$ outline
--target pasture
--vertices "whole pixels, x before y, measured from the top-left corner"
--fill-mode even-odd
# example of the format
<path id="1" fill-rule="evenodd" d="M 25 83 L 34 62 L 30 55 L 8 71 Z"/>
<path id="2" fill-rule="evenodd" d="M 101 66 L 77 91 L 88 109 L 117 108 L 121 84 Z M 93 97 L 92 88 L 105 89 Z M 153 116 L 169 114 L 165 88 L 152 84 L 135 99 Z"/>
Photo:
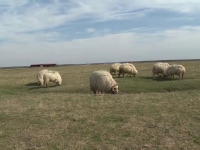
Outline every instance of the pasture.
<path id="1" fill-rule="evenodd" d="M 55 87 L 52 82 L 49 88 L 40 87 L 37 84 L 36 74 L 43 68 L 22 68 L 0 69 L 0 148 L 6 150 L 10 150 L 14 149 L 21 150 L 29 149 L 36 150 L 40 149 L 44 150 L 83 149 L 101 149 L 105 150 L 110 149 L 114 150 L 153 149 L 200 149 L 200 61 L 184 61 L 180 62 L 169 62 L 169 64 L 179 63 L 185 66 L 186 72 L 184 80 L 179 80 L 176 75 L 174 80 L 170 78 L 164 79 L 158 77 L 152 81 L 152 67 L 154 63 L 136 63 L 134 64 L 140 74 L 136 77 L 131 77 L 119 78 L 113 74 L 113 78 L 119 83 L 119 93 L 115 95 L 107 94 L 100 96 L 95 96 L 89 88 L 89 76 L 93 71 L 100 70 L 109 70 L 110 64 L 94 65 L 83 65 L 51 67 L 46 69 L 59 71 L 63 80 L 62 85 Z"/>

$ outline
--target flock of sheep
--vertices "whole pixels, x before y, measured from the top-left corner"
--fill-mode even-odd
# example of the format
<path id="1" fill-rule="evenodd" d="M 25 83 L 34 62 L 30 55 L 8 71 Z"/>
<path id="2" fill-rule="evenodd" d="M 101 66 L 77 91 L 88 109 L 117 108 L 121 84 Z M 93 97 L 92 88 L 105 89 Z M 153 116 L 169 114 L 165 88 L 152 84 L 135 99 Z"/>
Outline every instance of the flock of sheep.
<path id="1" fill-rule="evenodd" d="M 137 69 L 135 67 L 132 63 L 115 63 L 110 66 L 110 72 L 103 70 L 94 71 L 90 76 L 89 78 L 90 88 L 94 93 L 94 94 L 101 93 L 109 93 L 114 94 L 118 93 L 118 83 L 113 79 L 112 75 L 113 73 L 119 76 L 122 74 L 124 78 L 125 73 L 126 74 L 131 76 L 132 74 L 134 77 L 139 74 L 138 73 Z M 158 62 L 153 65 L 152 74 L 153 72 L 153 78 L 154 80 L 156 74 L 159 76 L 163 76 L 164 78 L 169 77 L 173 77 L 174 79 L 174 75 L 178 75 L 179 79 L 183 79 L 183 77 L 186 71 L 185 67 L 181 65 L 176 64 L 170 65 L 167 63 Z M 59 73 L 60 72 L 44 69 L 40 71 L 39 71 L 37 75 L 37 80 L 39 85 L 42 86 L 48 87 L 49 82 L 54 82 L 57 86 L 61 85 L 62 81 L 62 79 Z"/>

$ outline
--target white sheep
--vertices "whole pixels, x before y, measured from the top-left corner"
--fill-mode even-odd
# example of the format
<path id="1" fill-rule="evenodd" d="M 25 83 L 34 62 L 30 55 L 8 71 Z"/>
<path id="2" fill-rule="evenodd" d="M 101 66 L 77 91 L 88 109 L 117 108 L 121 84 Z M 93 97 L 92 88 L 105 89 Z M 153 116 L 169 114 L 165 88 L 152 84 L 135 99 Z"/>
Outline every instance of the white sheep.
<path id="1" fill-rule="evenodd" d="M 123 65 L 129 65 L 130 66 L 137 71 L 136 67 L 131 63 L 123 63 Z"/>
<path id="2" fill-rule="evenodd" d="M 95 93 L 93 94 L 97 94 L 97 92 L 103 93 L 107 93 L 116 94 L 118 93 L 118 83 L 113 79 L 111 74 L 107 71 L 103 70 L 98 70 L 100 71 L 95 71 L 91 74 L 89 78 L 91 92 L 92 91 Z"/>
<path id="3" fill-rule="evenodd" d="M 119 73 L 118 77 L 120 77 L 121 73 L 122 74 L 124 78 L 124 74 L 126 74 L 126 73 L 130 75 L 130 76 L 133 75 L 135 77 L 138 73 L 138 72 L 133 64 L 127 63 L 123 63 L 125 64 L 120 65 L 119 69 Z"/>
<path id="4" fill-rule="evenodd" d="M 121 64 L 122 63 L 115 63 L 111 65 L 110 68 L 110 74 L 115 73 L 117 76 L 118 71 L 119 73 L 119 68 Z"/>
<path id="5" fill-rule="evenodd" d="M 59 85 L 57 86 L 61 85 L 62 79 L 59 73 L 60 72 L 49 70 L 46 72 L 45 71 L 43 78 L 44 76 L 44 84 L 46 87 L 47 88 L 49 82 L 53 82 L 57 84 L 55 85 Z"/>
<path id="6" fill-rule="evenodd" d="M 44 81 L 43 77 L 44 73 L 48 71 L 47 69 L 42 69 L 44 70 L 39 71 L 37 75 L 38 86 L 39 85 L 41 86 L 44 85 Z"/>
<path id="7" fill-rule="evenodd" d="M 155 78 L 155 74 L 156 74 L 160 77 L 159 73 L 160 74 L 164 75 L 163 74 L 164 72 L 170 65 L 168 63 L 158 62 L 154 64 L 153 67 L 152 71 L 153 75 L 153 80 Z"/>
<path id="8" fill-rule="evenodd" d="M 186 71 L 185 67 L 181 65 L 175 64 L 170 66 L 164 71 L 164 77 L 169 77 L 170 76 L 174 78 L 174 75 L 178 75 L 180 80 L 182 78 L 183 80 L 183 77 Z"/>

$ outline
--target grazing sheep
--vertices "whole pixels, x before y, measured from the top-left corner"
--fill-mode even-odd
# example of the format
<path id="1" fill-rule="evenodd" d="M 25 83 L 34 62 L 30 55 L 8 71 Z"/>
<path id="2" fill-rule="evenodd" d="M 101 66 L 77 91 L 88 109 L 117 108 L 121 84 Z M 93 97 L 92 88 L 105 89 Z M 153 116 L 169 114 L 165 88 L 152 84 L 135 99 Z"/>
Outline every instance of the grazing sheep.
<path id="1" fill-rule="evenodd" d="M 122 63 L 115 63 L 111 65 L 110 68 L 110 74 L 115 73 L 117 76 L 118 71 L 119 73 L 119 68 L 121 64 Z"/>
<path id="2" fill-rule="evenodd" d="M 43 77 L 44 73 L 45 73 L 49 70 L 46 69 L 42 69 L 44 70 L 39 71 L 37 75 L 38 86 L 39 85 L 40 86 L 44 85 L 44 81 Z"/>
<path id="3" fill-rule="evenodd" d="M 127 63 L 122 64 L 119 68 L 119 73 L 118 77 L 120 77 L 121 73 L 122 74 L 124 78 L 124 74 L 126 74 L 126 73 L 130 75 L 130 76 L 133 75 L 135 77 L 138 73 L 138 72 L 133 64 Z"/>
<path id="4" fill-rule="evenodd" d="M 134 65 L 131 63 L 123 63 L 123 64 L 131 66 L 134 70 L 135 68 L 137 75 L 138 73 L 138 72 Z M 128 74 L 127 75 L 128 77 Z M 134 76 L 135 76 L 135 75 L 134 74 Z"/>
<path id="5" fill-rule="evenodd" d="M 98 70 L 100 71 L 95 71 L 91 74 L 89 78 L 91 92 L 92 91 L 95 93 L 93 94 L 97 94 L 97 92 L 103 93 L 107 93 L 116 94 L 118 93 L 118 83 L 113 79 L 111 74 L 107 71 L 103 70 Z"/>
<path id="6" fill-rule="evenodd" d="M 170 76 L 174 78 L 174 75 L 178 75 L 180 80 L 182 78 L 183 80 L 183 77 L 186 71 L 185 67 L 181 65 L 174 64 L 174 65 L 169 66 L 164 72 L 164 77 L 166 77 Z"/>
<path id="7" fill-rule="evenodd" d="M 60 72 L 49 70 L 45 73 L 44 74 L 44 84 L 46 87 L 47 88 L 49 82 L 53 82 L 57 84 L 55 85 L 59 85 L 57 86 L 61 85 L 62 79 L 59 73 Z"/>
<path id="8" fill-rule="evenodd" d="M 153 67 L 152 71 L 153 75 L 153 80 L 155 78 L 155 74 L 156 74 L 160 77 L 159 73 L 160 74 L 164 75 L 163 74 L 164 72 L 170 65 L 167 63 L 158 62 L 154 64 Z"/>

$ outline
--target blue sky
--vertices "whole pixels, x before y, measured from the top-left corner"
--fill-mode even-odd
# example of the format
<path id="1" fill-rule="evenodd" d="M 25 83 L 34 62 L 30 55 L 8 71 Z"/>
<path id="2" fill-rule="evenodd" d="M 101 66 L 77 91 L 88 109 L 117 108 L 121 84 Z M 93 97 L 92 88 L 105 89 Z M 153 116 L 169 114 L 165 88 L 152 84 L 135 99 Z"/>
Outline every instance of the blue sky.
<path id="1" fill-rule="evenodd" d="M 69 64 L 111 62 L 130 61 L 171 59 L 199 59 L 200 53 L 200 1 L 198 0 L 115 0 L 23 0 L 0 0 L 0 67 L 19 66 L 28 66 L 31 64 L 46 63 Z"/>

